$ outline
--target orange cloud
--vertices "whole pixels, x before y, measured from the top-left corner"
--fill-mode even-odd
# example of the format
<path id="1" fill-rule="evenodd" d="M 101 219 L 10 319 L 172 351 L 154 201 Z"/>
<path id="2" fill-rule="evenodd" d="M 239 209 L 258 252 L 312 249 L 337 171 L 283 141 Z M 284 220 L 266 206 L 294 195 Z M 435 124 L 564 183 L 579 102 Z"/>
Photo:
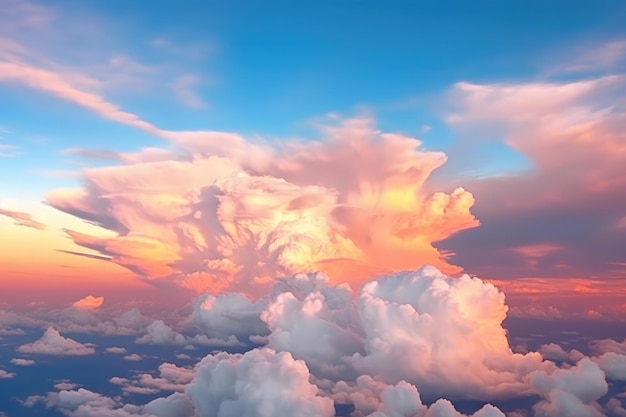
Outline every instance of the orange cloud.
<path id="1" fill-rule="evenodd" d="M 339 278 L 356 284 L 378 272 L 415 268 L 429 262 L 449 272 L 459 272 L 431 244 L 478 223 L 469 211 L 474 201 L 472 195 L 460 187 L 451 193 L 426 194 L 424 185 L 431 173 L 445 162 L 445 154 L 420 150 L 420 140 L 404 136 L 378 132 L 371 119 L 357 118 L 320 126 L 322 137 L 314 141 L 291 141 L 278 146 L 249 142 L 235 134 L 215 132 L 171 132 L 171 140 L 186 150 L 181 154 L 161 152 L 157 160 L 144 158 L 146 154 L 126 155 L 122 165 L 84 170 L 85 185 L 82 189 L 53 191 L 46 196 L 52 206 L 114 232 L 105 238 L 69 230 L 68 234 L 76 244 L 94 250 L 136 273 L 150 279 L 168 278 L 185 287 L 200 290 L 228 290 L 251 291 L 250 287 L 264 287 L 277 276 L 321 269 L 337 273 Z"/>
<path id="2" fill-rule="evenodd" d="M 72 304 L 72 308 L 73 307 L 80 309 L 95 309 L 101 307 L 104 302 L 104 297 L 96 297 L 89 295 L 79 300 Z"/>

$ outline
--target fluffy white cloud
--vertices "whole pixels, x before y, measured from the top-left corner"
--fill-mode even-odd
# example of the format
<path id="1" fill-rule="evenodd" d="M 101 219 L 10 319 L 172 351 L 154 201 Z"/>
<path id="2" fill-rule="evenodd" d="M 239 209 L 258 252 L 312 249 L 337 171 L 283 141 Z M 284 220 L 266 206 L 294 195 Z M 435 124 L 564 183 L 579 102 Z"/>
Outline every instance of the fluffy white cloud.
<path id="1" fill-rule="evenodd" d="M 95 349 L 91 347 L 78 342 L 72 339 L 63 337 L 57 330 L 52 327 L 48 327 L 41 338 L 34 342 L 23 345 L 17 348 L 17 352 L 31 354 L 75 356 L 90 355 L 95 353 Z"/>
<path id="2" fill-rule="evenodd" d="M 75 390 L 62 390 L 58 392 L 51 392 L 44 396 L 31 396 L 22 404 L 31 407 L 37 403 L 43 403 L 49 408 L 54 407 L 59 409 L 64 414 L 71 417 L 130 417 L 135 416 L 158 417 L 190 417 L 194 416 L 193 408 L 188 397 L 177 392 L 169 397 L 159 398 L 142 406 L 119 403 L 118 399 L 110 398 L 83 388 Z"/>
<path id="3" fill-rule="evenodd" d="M 303 359 L 316 374 L 324 376 L 345 376 L 349 370 L 343 360 L 358 352 L 363 352 L 363 344 L 358 322 L 354 320 L 356 316 L 356 309 L 352 300 L 352 292 L 347 285 L 331 286 L 329 278 L 324 273 L 313 273 L 309 274 L 298 274 L 288 279 L 280 280 L 273 289 L 274 297 L 260 316 L 271 330 L 267 343 L 276 351 L 288 351 L 297 359 Z"/>
<path id="4" fill-rule="evenodd" d="M 608 385 L 603 372 L 598 365 L 588 358 L 584 358 L 578 362 L 576 366 L 568 369 L 559 369 L 549 373 L 541 370 L 532 372 L 527 378 L 530 385 L 536 388 L 539 393 L 543 396 L 544 400 L 538 403 L 533 407 L 536 415 L 540 417 L 597 417 L 604 416 L 596 401 L 608 392 Z"/>
<path id="5" fill-rule="evenodd" d="M 170 363 L 164 363 L 159 366 L 156 376 L 146 373 L 140 374 L 130 379 L 118 377 L 111 378 L 108 382 L 121 386 L 124 392 L 133 393 L 153 394 L 162 391 L 184 392 L 187 387 L 194 377 L 194 369 L 179 367 Z"/>
<path id="6" fill-rule="evenodd" d="M 134 354 L 127 355 L 123 357 L 124 360 L 131 361 L 138 361 L 142 360 L 142 357 L 140 355 L 133 353 Z"/>
<path id="7" fill-rule="evenodd" d="M 595 359 L 597 363 L 604 372 L 609 379 L 613 380 L 622 381 L 626 381 L 626 355 L 619 354 L 612 352 L 608 352 Z"/>
<path id="8" fill-rule="evenodd" d="M 238 346 L 242 344 L 233 334 L 225 339 L 221 339 L 209 338 L 205 335 L 198 335 L 191 337 L 187 337 L 175 331 L 171 327 L 161 320 L 154 320 L 146 329 L 147 333 L 136 340 L 137 343 L 144 344 L 173 345 L 199 345 L 220 347 L 233 346 Z"/>
<path id="9" fill-rule="evenodd" d="M 560 345 L 554 343 L 550 343 L 539 346 L 538 352 L 541 353 L 544 359 L 555 361 L 576 363 L 577 362 L 584 357 L 583 353 L 575 349 L 569 351 L 565 351 Z"/>
<path id="10" fill-rule="evenodd" d="M 238 417 L 243 415 L 251 417 L 274 416 L 331 417 L 335 414 L 332 400 L 318 396 L 318 388 L 309 381 L 309 370 L 303 361 L 296 360 L 287 352 L 276 353 L 268 348 L 251 350 L 243 355 L 232 355 L 224 353 L 208 356 L 203 359 L 196 372 L 194 379 L 186 390 L 195 405 L 200 417 Z"/>
<path id="11" fill-rule="evenodd" d="M 226 339 L 233 336 L 242 341 L 248 341 L 251 336 L 261 336 L 266 335 L 270 332 L 267 327 L 259 318 L 261 312 L 266 306 L 265 300 L 252 301 L 243 294 L 225 294 L 219 295 L 203 294 L 194 301 L 193 308 L 192 321 L 210 338 Z"/>

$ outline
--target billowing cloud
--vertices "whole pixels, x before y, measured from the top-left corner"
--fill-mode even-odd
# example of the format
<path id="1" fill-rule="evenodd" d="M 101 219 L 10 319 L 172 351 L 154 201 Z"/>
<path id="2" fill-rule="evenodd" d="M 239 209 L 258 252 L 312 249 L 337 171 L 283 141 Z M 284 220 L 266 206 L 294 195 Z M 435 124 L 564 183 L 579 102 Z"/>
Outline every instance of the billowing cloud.
<path id="1" fill-rule="evenodd" d="M 104 302 L 104 297 L 96 297 L 89 295 L 79 300 L 72 304 L 72 307 L 80 309 L 95 309 L 101 307 Z"/>
<path id="2" fill-rule="evenodd" d="M 193 323 L 209 337 L 226 339 L 230 337 L 235 337 L 242 341 L 248 341 L 251 336 L 267 335 L 269 331 L 267 327 L 260 319 L 260 314 L 267 304 L 264 300 L 252 301 L 243 294 L 223 294 L 219 295 L 203 294 L 194 301 L 192 319 Z"/>
<path id="3" fill-rule="evenodd" d="M 95 353 L 95 349 L 91 347 L 78 342 L 72 339 L 63 337 L 57 330 L 52 327 L 48 327 L 41 338 L 34 342 L 22 345 L 17 348 L 17 351 L 22 353 L 48 355 L 69 356 L 77 356 L 90 355 Z"/>
<path id="4" fill-rule="evenodd" d="M 620 381 L 626 381 L 626 355 L 619 354 L 612 352 L 607 352 L 599 357 L 596 361 L 599 366 L 604 372 L 608 379 Z"/>
<path id="5" fill-rule="evenodd" d="M 207 339 L 212 327 L 220 336 L 243 337 L 264 328 L 266 346 L 235 354 L 214 351 L 194 366 L 185 367 L 163 362 L 156 371 L 109 379 L 125 394 L 152 394 L 175 391 L 179 396 L 160 399 L 173 407 L 172 415 L 214 417 L 245 415 L 335 415 L 335 408 L 351 407 L 353 417 L 465 417 L 454 405 L 460 400 L 481 401 L 482 408 L 476 407 L 473 417 L 524 416 L 524 411 L 501 409 L 488 403 L 507 404 L 504 400 L 524 398 L 535 401 L 533 415 L 545 417 L 601 416 L 606 412 L 599 401 L 607 401 L 608 380 L 618 381 L 624 379 L 624 356 L 613 352 L 590 358 L 575 350 L 567 351 L 555 344 L 542 345 L 539 352 L 520 354 L 511 351 L 503 324 L 507 311 L 504 296 L 493 284 L 465 275 L 453 279 L 430 265 L 413 272 L 400 272 L 379 277 L 364 284 L 355 295 L 350 285 L 333 283 L 323 272 L 299 274 L 276 280 L 267 297 L 253 302 L 242 295 L 200 296 L 189 310 L 193 320 L 186 323 L 205 328 L 207 335 L 190 337 L 178 332 L 163 321 L 153 321 L 142 342 L 187 346 L 189 342 Z M 67 394 L 51 393 L 32 402 L 42 401 L 72 416 L 87 415 L 97 409 L 121 416 L 146 414 L 148 406 L 124 405 L 117 399 L 79 389 Z M 619 412 L 621 406 L 613 400 L 604 407 Z M 208 300 L 202 309 L 211 310 L 206 316 L 197 309 Z"/>
<path id="6" fill-rule="evenodd" d="M 355 284 L 377 272 L 414 268 L 426 263 L 432 263 L 450 272 L 456 271 L 431 244 L 460 230 L 478 225 L 470 212 L 473 196 L 460 187 L 451 193 L 426 193 L 423 187 L 429 175 L 445 162 L 445 154 L 420 150 L 420 141 L 404 135 L 380 133 L 369 118 L 357 118 L 319 127 L 322 137 L 316 141 L 289 142 L 279 145 L 247 142 L 239 135 L 216 132 L 174 132 L 167 137 L 179 148 L 158 161 L 135 160 L 114 166 L 84 170 L 84 188 L 77 190 L 59 190 L 48 194 L 47 199 L 54 207 L 95 223 L 117 233 L 117 237 L 103 238 L 72 231 L 67 233 L 77 244 L 96 251 L 148 279 L 168 278 L 185 287 L 209 291 L 230 290 L 256 292 L 255 288 L 267 287 L 276 276 L 288 276 L 300 271 L 327 270 L 332 276 L 351 277 Z"/>
<path id="7" fill-rule="evenodd" d="M 38 403 L 43 403 L 48 408 L 57 408 L 65 415 L 72 417 L 128 417 L 135 416 L 158 417 L 193 417 L 193 409 L 188 397 L 178 393 L 163 398 L 159 398 L 144 405 L 121 404 L 118 400 L 82 388 L 49 392 L 46 396 L 32 396 L 23 403 L 31 407 Z"/>
<path id="8" fill-rule="evenodd" d="M 210 338 L 205 335 L 198 335 L 191 337 L 185 336 L 171 328 L 168 324 L 161 320 L 156 320 L 146 327 L 147 333 L 136 340 L 137 343 L 144 344 L 169 345 L 201 345 L 218 347 L 235 346 L 241 345 L 241 343 L 233 334 L 225 339 L 215 338 Z"/>
<path id="9" fill-rule="evenodd" d="M 195 405 L 201 417 L 271 416 L 333 417 L 335 413 L 332 400 L 319 396 L 317 387 L 309 382 L 309 370 L 303 361 L 294 360 L 288 352 L 277 353 L 269 349 L 255 349 L 242 355 L 234 355 L 223 353 L 206 357 L 199 366 L 194 379 L 186 390 Z"/>
<path id="10" fill-rule="evenodd" d="M 583 80 L 493 84 L 458 83 L 452 88 L 448 121 L 464 139 L 480 149 L 481 143 L 497 138 L 527 160 L 527 169 L 464 182 L 476 197 L 475 213 L 481 221 L 481 227 L 463 232 L 438 245 L 455 253 L 451 259 L 465 267 L 470 272 L 499 279 L 533 277 L 622 279 L 615 285 L 622 287 L 626 274 L 624 253 L 619 248 L 626 246 L 626 232 L 619 226 L 626 210 L 626 200 L 622 191 L 626 185 L 622 167 L 626 164 L 625 132 L 626 114 L 618 103 L 626 88 L 626 78 L 622 75 L 608 75 Z M 624 295 L 607 290 L 590 297 L 602 297 L 600 304 L 618 305 L 617 298 Z M 571 291 L 577 291 L 576 282 L 571 282 Z"/>

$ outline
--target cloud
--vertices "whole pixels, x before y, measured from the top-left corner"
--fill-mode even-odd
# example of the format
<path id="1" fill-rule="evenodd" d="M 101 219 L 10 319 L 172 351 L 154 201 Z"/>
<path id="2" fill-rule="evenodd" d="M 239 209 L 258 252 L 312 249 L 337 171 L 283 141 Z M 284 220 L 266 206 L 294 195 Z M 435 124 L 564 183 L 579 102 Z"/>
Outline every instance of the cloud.
<path id="1" fill-rule="evenodd" d="M 600 340 L 595 340 L 590 343 L 590 348 L 596 353 L 601 355 L 608 352 L 612 352 L 624 355 L 626 355 L 626 338 L 623 342 L 619 342 L 612 339 L 604 339 Z"/>
<path id="2" fill-rule="evenodd" d="M 169 345 L 201 345 L 218 347 L 235 346 L 239 346 L 243 344 L 234 336 L 230 336 L 225 339 L 215 338 L 209 338 L 204 335 L 198 335 L 191 337 L 187 337 L 177 332 L 162 320 L 156 320 L 146 327 L 147 333 L 136 340 L 137 343 L 144 344 Z"/>
<path id="3" fill-rule="evenodd" d="M 8 144 L 0 144 L 0 157 L 5 157 L 10 158 L 15 157 L 21 154 L 20 148 L 14 145 Z"/>
<path id="4" fill-rule="evenodd" d="M 191 398 L 199 414 L 208 417 L 232 417 L 246 415 L 251 417 L 271 415 L 276 417 L 296 415 L 304 417 L 330 417 L 335 415 L 333 403 L 330 399 L 318 396 L 318 388 L 309 382 L 309 372 L 304 362 L 295 360 L 287 352 L 277 353 L 268 349 L 255 349 L 242 355 L 232 355 L 223 353 L 213 356 L 207 356 L 200 365 L 192 382 L 186 390 L 186 394 Z"/>
<path id="5" fill-rule="evenodd" d="M 96 297 L 89 295 L 79 300 L 72 304 L 72 307 L 79 309 L 96 309 L 100 307 L 104 302 L 104 297 Z"/>
<path id="6" fill-rule="evenodd" d="M 626 209 L 626 200 L 621 192 L 626 183 L 621 172 L 626 160 L 626 151 L 623 146 L 626 114 L 618 103 L 626 88 L 626 76 L 619 74 L 579 80 L 492 84 L 458 83 L 452 88 L 447 119 L 465 143 L 480 147 L 487 140 L 497 140 L 528 160 L 528 168 L 518 172 L 508 172 L 468 181 L 464 184 L 476 198 L 475 214 L 481 219 L 481 227 L 463 232 L 436 246 L 454 253 L 450 260 L 463 265 L 469 272 L 501 279 L 531 277 L 575 278 L 580 277 L 626 277 L 624 269 L 616 266 L 625 260 L 618 249 L 626 244 L 626 233 L 617 226 Z"/>
<path id="7" fill-rule="evenodd" d="M 46 229 L 46 225 L 35 220 L 34 220 L 33 216 L 27 213 L 21 212 L 0 208 L 0 216 L 5 216 L 11 218 L 15 223 L 17 225 L 28 227 L 40 230 Z"/>
<path id="8" fill-rule="evenodd" d="M 503 417 L 503 411 L 487 403 L 516 399 L 535 400 L 533 414 L 545 417 L 604 416 L 599 400 L 607 399 L 608 381 L 624 379 L 623 355 L 612 353 L 590 358 L 575 350 L 567 351 L 555 344 L 542 345 L 539 352 L 520 354 L 511 351 L 503 323 L 507 313 L 504 295 L 492 284 L 467 275 L 454 278 L 429 265 L 420 269 L 381 276 L 364 284 L 355 295 L 348 284 L 337 284 L 321 272 L 295 275 L 276 280 L 266 298 L 254 302 L 242 295 L 201 296 L 186 311 L 199 321 L 181 320 L 189 325 L 206 325 L 207 335 L 213 327 L 220 336 L 253 333 L 259 328 L 258 318 L 268 333 L 264 338 L 266 346 L 235 354 L 214 351 L 192 367 L 182 367 L 169 363 L 162 363 L 155 372 L 136 373 L 126 378 L 114 377 L 109 380 L 127 394 L 152 395 L 162 391 L 179 393 L 177 397 L 163 397 L 161 401 L 186 415 L 222 417 L 241 415 L 335 415 L 335 409 L 352 407 L 354 417 L 464 417 L 453 404 L 461 400 L 482 401 L 482 406 L 472 417 Z M 108 415 L 143 415 L 149 407 L 121 403 L 117 397 L 111 398 L 77 389 L 69 394 L 51 393 L 39 400 L 71 416 Z M 208 336 L 184 336 L 163 321 L 156 320 L 149 325 L 142 342 L 183 346 L 207 340 Z M 206 322 L 194 309 L 206 302 Z M 512 416 L 523 416 L 523 410 L 507 411 Z M 619 413 L 618 405 L 613 401 L 610 406 Z"/>
<path id="9" fill-rule="evenodd" d="M 584 354 L 577 350 L 573 349 L 569 351 L 565 351 L 562 347 L 557 344 L 553 343 L 548 343 L 540 346 L 538 350 L 546 360 L 550 360 L 555 361 L 576 363 L 584 357 Z"/>
<path id="10" fill-rule="evenodd" d="M 23 405 L 31 407 L 38 403 L 43 403 L 48 408 L 57 408 L 65 415 L 72 417 L 125 417 L 136 416 L 159 417 L 189 417 L 193 416 L 193 410 L 188 398 L 183 395 L 176 393 L 168 397 L 159 398 L 144 405 L 121 404 L 118 400 L 101 395 L 83 388 L 75 390 L 62 390 L 58 392 L 51 392 L 44 396 L 31 396 Z"/>
<path id="11" fill-rule="evenodd" d="M 63 337 L 57 330 L 50 326 L 46 330 L 41 338 L 34 342 L 22 345 L 17 348 L 17 351 L 22 353 L 48 355 L 65 356 L 77 356 L 90 355 L 95 353 L 95 350 L 91 347 L 78 342 L 72 339 Z"/>
<path id="12" fill-rule="evenodd" d="M 108 347 L 110 348 L 106 348 L 105 351 L 106 353 L 117 354 L 126 354 L 127 352 L 125 348 L 119 347 Z"/>
<path id="13" fill-rule="evenodd" d="M 153 394 L 161 391 L 178 392 L 184 392 L 187 387 L 194 377 L 194 370 L 180 367 L 170 363 L 164 363 L 159 366 L 156 376 L 148 373 L 142 373 L 130 379 L 114 377 L 109 380 L 110 383 L 121 386 L 123 391 L 127 393 L 143 394 Z"/>
<path id="14" fill-rule="evenodd" d="M 544 400 L 534 405 L 533 408 L 536 416 L 541 417 L 600 417 L 604 415 L 595 401 L 607 393 L 608 387 L 604 374 L 597 364 L 585 357 L 575 366 L 569 369 L 560 369 L 555 371 L 550 375 L 541 370 L 531 373 L 528 377 L 529 383 L 538 389 Z"/>
<path id="15" fill-rule="evenodd" d="M 612 352 L 607 352 L 597 358 L 596 362 L 606 375 L 608 379 L 619 381 L 626 381 L 626 355 L 619 354 Z"/>
<path id="16" fill-rule="evenodd" d="M 15 375 L 15 373 L 10 373 L 2 369 L 0 369 L 0 379 L 9 379 L 14 377 Z"/>
<path id="17" fill-rule="evenodd" d="M 196 299 L 193 304 L 193 313 L 191 318 L 194 324 L 208 336 L 225 339 L 231 337 L 235 337 L 243 341 L 249 340 L 250 336 L 266 335 L 270 332 L 267 327 L 260 319 L 260 314 L 267 304 L 264 300 L 252 301 L 243 294 L 225 294 L 219 295 L 203 294 Z"/>
<path id="18" fill-rule="evenodd" d="M 142 357 L 140 355 L 136 354 L 131 354 L 123 357 L 124 360 L 131 361 L 138 361 L 142 360 Z"/>
<path id="19" fill-rule="evenodd" d="M 431 243 L 478 224 L 470 212 L 473 196 L 460 187 L 449 194 L 438 192 L 430 195 L 423 188 L 429 174 L 445 162 L 444 154 L 420 150 L 420 141 L 403 135 L 380 133 L 369 118 L 357 118 L 331 122 L 319 127 L 322 137 L 316 140 L 290 142 L 280 145 L 247 142 L 239 135 L 220 132 L 169 132 L 166 137 L 184 151 L 153 162 L 138 160 L 121 165 L 84 170 L 85 188 L 78 190 L 60 190 L 49 193 L 46 198 L 55 207 L 115 232 L 117 237 L 102 238 L 71 231 L 67 233 L 78 245 L 94 250 L 147 279 L 155 280 L 166 279 L 197 291 L 235 291 L 259 293 L 270 285 L 275 277 L 288 276 L 301 271 L 324 270 L 335 276 L 354 277 L 354 284 L 381 271 L 396 271 L 432 263 L 450 272 L 458 272 Z"/>
<path id="20" fill-rule="evenodd" d="M 34 365 L 35 363 L 35 361 L 31 359 L 16 358 L 12 358 L 10 362 L 15 365 L 20 366 L 27 366 Z"/>

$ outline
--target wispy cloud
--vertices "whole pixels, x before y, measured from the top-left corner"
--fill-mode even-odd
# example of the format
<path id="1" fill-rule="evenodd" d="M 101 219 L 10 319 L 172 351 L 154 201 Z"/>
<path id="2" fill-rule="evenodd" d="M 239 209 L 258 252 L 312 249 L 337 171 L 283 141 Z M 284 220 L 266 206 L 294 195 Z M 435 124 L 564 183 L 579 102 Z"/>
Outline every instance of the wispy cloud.
<path id="1" fill-rule="evenodd" d="M 191 108 L 203 108 L 207 107 L 207 103 L 203 100 L 198 92 L 198 88 L 201 82 L 197 76 L 189 74 L 186 74 L 179 77 L 169 85 L 181 103 Z"/>
<path id="2" fill-rule="evenodd" d="M 9 144 L 0 144 L 0 157 L 6 157 L 10 158 L 15 157 L 21 154 L 22 154 L 22 152 L 19 147 Z"/>
<path id="3" fill-rule="evenodd" d="M 24 226 L 34 228 L 40 230 L 46 229 L 46 225 L 35 220 L 32 215 L 28 213 L 16 211 L 5 209 L 0 207 L 0 215 L 8 217 L 14 220 L 16 225 Z"/>

